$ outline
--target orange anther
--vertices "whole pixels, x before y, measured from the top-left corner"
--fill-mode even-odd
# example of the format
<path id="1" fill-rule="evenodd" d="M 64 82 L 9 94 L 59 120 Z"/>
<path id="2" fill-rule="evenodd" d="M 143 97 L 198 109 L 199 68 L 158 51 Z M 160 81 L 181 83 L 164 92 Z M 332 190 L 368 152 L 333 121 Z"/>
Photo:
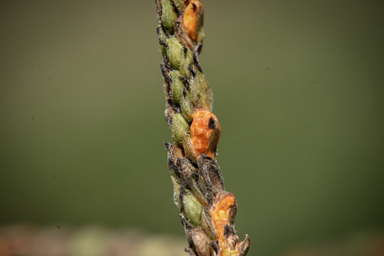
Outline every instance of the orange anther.
<path id="1" fill-rule="evenodd" d="M 203 21 L 202 20 L 203 14 L 203 6 L 200 2 L 199 0 L 191 0 L 188 5 L 186 9 L 183 17 L 183 21 L 184 27 L 188 36 L 194 41 L 196 41 L 197 37 L 199 22 Z"/>
<path id="2" fill-rule="evenodd" d="M 209 111 L 205 110 L 197 110 L 193 115 L 193 121 L 190 127 L 191 141 L 191 149 L 196 158 L 201 154 L 205 153 L 208 157 L 214 158 L 215 153 L 217 144 L 220 136 L 221 128 L 216 116 Z"/>

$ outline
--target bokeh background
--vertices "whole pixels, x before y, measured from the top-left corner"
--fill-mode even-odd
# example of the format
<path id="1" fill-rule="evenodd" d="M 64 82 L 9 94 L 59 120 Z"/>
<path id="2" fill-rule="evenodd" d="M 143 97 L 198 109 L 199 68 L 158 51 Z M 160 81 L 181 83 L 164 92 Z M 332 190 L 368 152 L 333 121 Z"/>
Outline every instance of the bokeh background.
<path id="1" fill-rule="evenodd" d="M 252 242 L 250 255 L 277 256 L 301 246 L 333 243 L 384 229 L 384 5 L 382 1 L 251 1 L 207 0 L 202 2 L 205 8 L 205 40 L 200 62 L 214 93 L 214 109 L 222 128 L 218 159 L 225 181 L 226 189 L 235 195 L 239 206 L 235 224 L 241 240 L 247 232 Z M 123 228 L 140 230 L 152 235 L 184 236 L 177 209 L 172 200 L 172 187 L 166 163 L 166 150 L 163 142 L 172 140 L 164 116 L 164 102 L 156 26 L 155 1 L 0 1 L 0 227 L 23 222 L 39 226 L 82 227 L 96 225 L 114 229 Z"/>

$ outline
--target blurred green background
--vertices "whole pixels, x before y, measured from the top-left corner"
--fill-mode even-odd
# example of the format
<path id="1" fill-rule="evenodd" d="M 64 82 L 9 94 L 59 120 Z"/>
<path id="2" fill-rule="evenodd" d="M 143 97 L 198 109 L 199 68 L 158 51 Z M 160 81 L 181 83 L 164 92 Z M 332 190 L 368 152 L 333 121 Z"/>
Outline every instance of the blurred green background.
<path id="1" fill-rule="evenodd" d="M 225 181 L 226 189 L 235 195 L 239 204 L 236 225 L 240 239 L 248 232 L 252 241 L 250 255 L 273 256 L 299 244 L 338 239 L 357 232 L 381 229 L 384 225 L 384 7 L 383 1 L 205 1 L 205 40 L 200 62 L 214 93 L 214 109 L 222 128 L 218 159 Z M 64 225 L 81 226 L 95 224 L 115 228 L 120 227 L 139 228 L 151 234 L 185 235 L 172 199 L 172 187 L 166 163 L 166 151 L 163 142 L 172 140 L 164 116 L 164 102 L 156 26 L 155 1 L 0 1 L 0 225 L 11 223 L 32 223 L 40 225 Z"/>

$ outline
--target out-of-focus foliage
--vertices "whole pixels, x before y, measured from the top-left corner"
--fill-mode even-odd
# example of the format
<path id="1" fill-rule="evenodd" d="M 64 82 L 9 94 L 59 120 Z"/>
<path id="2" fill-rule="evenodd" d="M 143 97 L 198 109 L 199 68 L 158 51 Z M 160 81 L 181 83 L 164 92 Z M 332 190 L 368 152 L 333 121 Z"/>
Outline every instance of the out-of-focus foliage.
<path id="1" fill-rule="evenodd" d="M 121 256 L 150 256 L 154 255 L 161 256 L 175 256 L 184 255 L 183 251 L 187 244 L 184 238 L 159 235 L 150 235 L 138 230 L 118 229 L 113 229 L 103 228 L 99 226 L 92 226 L 77 228 L 62 226 L 41 227 L 34 225 L 14 224 L 12 225 L 0 226 L 0 256 L 11 256 L 15 255 L 32 256 Z M 283 251 L 280 256 L 384 256 L 384 232 L 377 232 L 362 232 L 353 234 L 346 238 L 340 239 L 337 241 L 323 241 L 320 243 L 294 246 Z"/>
<path id="2" fill-rule="evenodd" d="M 160 235 L 155 236 L 146 234 L 137 230 L 117 229 L 113 230 L 96 226 L 90 226 L 76 229 L 68 227 L 58 226 L 44 228 L 36 226 L 19 224 L 0 227 L 0 256 L 11 256 L 15 255 L 32 256 L 134 256 L 149 256 L 153 255 L 164 256 L 180 256 L 186 246 L 185 239 L 168 236 Z"/>
<path id="3" fill-rule="evenodd" d="M 222 129 L 217 158 L 224 176 L 226 189 L 235 195 L 239 206 L 235 224 L 239 234 L 248 233 L 252 239 L 252 255 L 274 256 L 298 245 L 333 239 L 384 226 L 384 157 L 384 97 L 383 1 L 224 1 L 207 0 L 202 2 L 204 6 L 204 48 L 199 60 L 214 94 L 214 110 Z M 148 232 L 184 235 L 172 197 L 172 185 L 167 168 L 164 141 L 171 141 L 171 136 L 164 118 L 164 103 L 159 66 L 160 57 L 156 32 L 155 1 L 26 1 L 0 1 L 0 224 L 27 222 L 45 225 L 64 223 L 75 226 L 93 224 L 142 228 Z"/>

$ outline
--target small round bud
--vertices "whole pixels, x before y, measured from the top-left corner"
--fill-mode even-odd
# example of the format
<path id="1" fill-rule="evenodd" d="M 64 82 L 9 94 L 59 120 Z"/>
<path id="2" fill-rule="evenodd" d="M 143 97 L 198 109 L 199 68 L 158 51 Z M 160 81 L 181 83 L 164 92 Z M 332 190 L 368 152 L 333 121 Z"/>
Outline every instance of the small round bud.
<path id="1" fill-rule="evenodd" d="M 191 74 L 189 69 L 190 65 L 194 63 L 194 56 L 192 51 L 188 49 L 185 54 L 182 62 L 180 67 L 180 71 L 182 75 L 188 78 L 190 78 Z"/>
<path id="2" fill-rule="evenodd" d="M 184 132 L 190 131 L 189 130 L 189 125 L 185 119 L 183 118 L 182 114 L 174 114 L 172 118 L 173 127 L 172 128 L 172 137 L 177 146 L 181 146 L 182 144 L 183 136 Z"/>
<path id="3" fill-rule="evenodd" d="M 185 90 L 183 90 L 183 92 L 180 103 L 180 109 L 183 116 L 187 122 L 191 123 L 193 119 L 192 116 L 194 112 L 194 110 L 193 106 L 191 102 L 191 98 L 190 93 Z"/>
<path id="4" fill-rule="evenodd" d="M 189 190 L 185 190 L 185 192 L 181 194 L 181 196 L 183 204 L 183 210 L 185 214 L 185 216 L 190 223 L 191 224 L 196 227 L 200 225 L 202 206 L 201 204 L 193 194 Z"/>
<path id="5" fill-rule="evenodd" d="M 167 55 L 172 67 L 176 69 L 178 69 L 180 68 L 180 64 L 183 58 L 184 53 L 183 52 L 183 47 L 180 43 L 176 37 L 171 37 L 171 38 L 166 40 L 167 44 L 168 44 Z"/>
<path id="6" fill-rule="evenodd" d="M 174 103 L 178 104 L 178 105 L 180 104 L 180 100 L 182 96 L 184 86 L 180 78 L 181 75 L 179 71 L 171 71 L 169 74 L 170 78 L 172 79 L 171 88 Z"/>
<path id="7" fill-rule="evenodd" d="M 211 110 L 212 108 L 212 92 L 210 88 L 207 80 L 204 74 L 199 71 L 197 71 L 191 83 L 191 93 L 193 105 L 197 108 Z"/>
<path id="8" fill-rule="evenodd" d="M 162 0 L 162 10 L 161 21 L 164 27 L 172 34 L 173 34 L 174 30 L 174 25 L 176 18 L 177 20 L 177 15 L 171 3 L 171 0 Z"/>

